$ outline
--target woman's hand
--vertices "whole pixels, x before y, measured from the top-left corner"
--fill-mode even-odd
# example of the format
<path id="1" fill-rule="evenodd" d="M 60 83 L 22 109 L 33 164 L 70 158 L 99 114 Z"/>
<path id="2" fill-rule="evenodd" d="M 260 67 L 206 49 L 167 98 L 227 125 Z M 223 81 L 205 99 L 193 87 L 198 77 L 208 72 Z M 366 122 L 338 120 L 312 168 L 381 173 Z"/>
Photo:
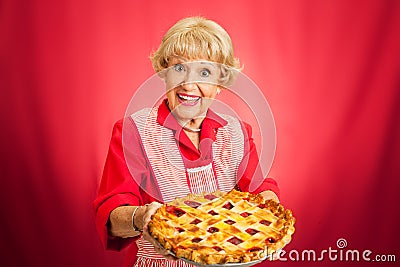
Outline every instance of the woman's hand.
<path id="1" fill-rule="evenodd" d="M 176 259 L 175 257 L 171 256 L 167 250 L 163 249 L 149 233 L 147 226 L 151 218 L 151 216 L 163 205 L 157 202 L 153 202 L 143 206 L 122 206 L 118 207 L 111 212 L 109 220 L 110 222 L 110 228 L 109 230 L 111 235 L 124 238 L 133 237 L 140 235 L 140 231 L 144 232 L 143 233 L 143 237 L 152 244 L 155 248 L 156 252 L 162 255 L 168 259 Z M 139 231 L 134 230 L 134 226 L 135 226 Z"/>
<path id="2" fill-rule="evenodd" d="M 260 193 L 264 198 L 266 200 L 272 199 L 273 200 L 278 203 L 280 203 L 278 196 L 272 191 L 271 190 L 268 190 L 264 191 Z"/>
<path id="3" fill-rule="evenodd" d="M 134 237 L 140 235 L 140 232 L 136 231 L 133 227 L 132 222 L 132 215 L 138 207 L 134 206 L 121 206 L 116 208 L 110 213 L 109 220 L 109 232 L 112 236 L 124 238 Z"/>
<path id="4" fill-rule="evenodd" d="M 138 228 L 143 230 L 143 235 L 144 239 L 150 242 L 154 247 L 156 252 L 168 259 L 172 260 L 176 260 L 177 259 L 168 253 L 170 252 L 161 247 L 158 243 L 150 234 L 148 230 L 148 224 L 151 220 L 151 216 L 156 212 L 156 210 L 162 206 L 163 205 L 157 202 L 152 202 L 152 203 L 143 207 L 146 209 L 138 210 L 137 212 L 137 216 L 135 213 L 135 220 L 136 225 Z"/>

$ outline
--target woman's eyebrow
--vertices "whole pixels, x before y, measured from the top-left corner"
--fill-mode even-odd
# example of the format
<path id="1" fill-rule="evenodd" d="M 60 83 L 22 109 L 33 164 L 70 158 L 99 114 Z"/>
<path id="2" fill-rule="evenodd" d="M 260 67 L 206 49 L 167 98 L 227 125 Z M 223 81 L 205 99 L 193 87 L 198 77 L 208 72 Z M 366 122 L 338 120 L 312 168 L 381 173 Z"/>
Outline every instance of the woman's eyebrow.
<path id="1" fill-rule="evenodd" d="M 200 61 L 200 64 L 212 66 L 214 68 L 216 68 L 215 63 L 207 61 Z"/>

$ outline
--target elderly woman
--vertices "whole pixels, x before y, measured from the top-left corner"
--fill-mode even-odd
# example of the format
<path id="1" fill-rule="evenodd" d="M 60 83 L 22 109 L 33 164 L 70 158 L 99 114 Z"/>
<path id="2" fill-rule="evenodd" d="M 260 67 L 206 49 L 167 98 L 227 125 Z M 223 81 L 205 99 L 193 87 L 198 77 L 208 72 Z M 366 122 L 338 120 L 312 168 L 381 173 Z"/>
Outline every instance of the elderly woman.
<path id="1" fill-rule="evenodd" d="M 234 80 L 234 72 L 240 69 L 239 61 L 235 58 L 230 37 L 222 27 L 213 21 L 199 17 L 190 17 L 178 21 L 165 35 L 160 46 L 151 58 L 154 69 L 165 82 L 166 88 L 166 98 L 159 106 L 139 111 L 128 118 L 115 124 L 98 196 L 94 202 L 96 213 L 96 224 L 102 240 L 107 249 L 120 250 L 128 247 L 124 266 L 190 266 L 185 262 L 171 258 L 148 234 L 147 225 L 152 214 L 164 203 L 191 193 L 212 192 L 219 189 L 226 192 L 234 188 L 244 191 L 249 191 L 252 178 L 261 175 L 256 149 L 251 136 L 251 129 L 249 125 L 230 116 L 215 113 L 209 107 L 221 90 Z M 278 200 L 278 188 L 276 182 L 270 178 L 266 178 L 253 193 L 261 193 L 265 198 Z M 123 130 L 126 141 L 122 142 Z"/>

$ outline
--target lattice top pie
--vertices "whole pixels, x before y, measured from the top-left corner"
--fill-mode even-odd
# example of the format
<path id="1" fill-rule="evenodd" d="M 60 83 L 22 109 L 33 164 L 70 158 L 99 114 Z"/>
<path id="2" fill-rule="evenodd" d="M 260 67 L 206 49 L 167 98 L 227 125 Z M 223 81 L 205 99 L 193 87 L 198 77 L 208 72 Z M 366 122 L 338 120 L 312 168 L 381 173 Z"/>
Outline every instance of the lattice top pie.
<path id="1" fill-rule="evenodd" d="M 156 211 L 149 224 L 149 232 L 164 248 L 172 252 L 179 258 L 183 258 L 197 263 L 205 264 L 244 263 L 264 259 L 273 252 L 281 248 L 291 240 L 291 236 L 294 232 L 294 224 L 295 220 L 290 210 L 284 209 L 282 205 L 270 200 L 266 200 L 260 195 L 254 195 L 249 193 L 233 190 L 225 194 L 219 191 L 210 194 L 196 195 L 191 194 L 184 198 L 177 198 L 173 202 L 164 205 Z"/>

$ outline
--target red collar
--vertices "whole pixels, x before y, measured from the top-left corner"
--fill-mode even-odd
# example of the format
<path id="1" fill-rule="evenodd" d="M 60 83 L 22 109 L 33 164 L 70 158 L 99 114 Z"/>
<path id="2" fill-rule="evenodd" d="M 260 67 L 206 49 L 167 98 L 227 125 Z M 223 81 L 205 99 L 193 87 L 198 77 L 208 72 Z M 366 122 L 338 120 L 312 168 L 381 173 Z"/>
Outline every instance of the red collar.
<path id="1" fill-rule="evenodd" d="M 216 129 L 217 129 L 226 125 L 227 121 L 218 115 L 214 112 L 212 110 L 208 109 L 206 116 L 202 123 L 202 127 L 200 139 L 211 138 L 214 142 L 215 140 Z M 167 104 L 166 98 L 160 105 L 158 110 L 157 121 L 160 125 L 175 131 L 175 136 L 179 141 L 179 133 L 182 132 L 182 127 L 171 113 Z"/>

